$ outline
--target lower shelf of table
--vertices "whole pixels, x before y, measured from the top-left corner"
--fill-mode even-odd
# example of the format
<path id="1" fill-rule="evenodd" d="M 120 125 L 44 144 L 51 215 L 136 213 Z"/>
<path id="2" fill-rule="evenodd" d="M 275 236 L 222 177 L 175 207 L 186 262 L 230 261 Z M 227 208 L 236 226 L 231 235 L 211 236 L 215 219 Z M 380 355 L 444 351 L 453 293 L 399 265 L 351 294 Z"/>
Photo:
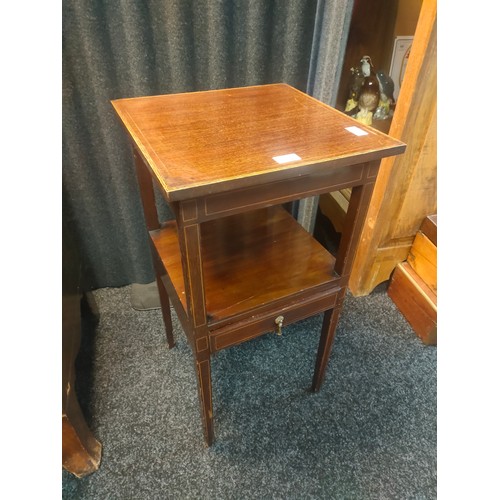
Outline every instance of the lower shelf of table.
<path id="1" fill-rule="evenodd" d="M 305 230 L 301 227 L 293 217 L 280 206 L 267 208 L 214 220 L 201 224 L 201 249 L 207 318 L 209 327 L 221 328 L 228 324 L 244 320 L 298 300 L 302 300 L 309 296 L 325 294 L 330 297 L 338 287 L 339 277 L 334 271 L 335 258 Z M 167 273 L 168 277 L 185 311 L 186 302 L 180 250 L 175 221 L 168 221 L 162 228 L 150 233 L 152 241 Z"/>

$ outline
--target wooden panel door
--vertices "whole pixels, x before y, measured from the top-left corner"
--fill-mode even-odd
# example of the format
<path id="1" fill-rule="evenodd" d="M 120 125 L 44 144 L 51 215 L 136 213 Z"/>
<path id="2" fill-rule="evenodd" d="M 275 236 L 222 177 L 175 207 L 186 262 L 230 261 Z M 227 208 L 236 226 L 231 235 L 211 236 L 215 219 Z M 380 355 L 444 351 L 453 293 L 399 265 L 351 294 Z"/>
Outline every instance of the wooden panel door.
<path id="1" fill-rule="evenodd" d="M 389 135 L 406 142 L 408 146 L 405 155 L 382 160 L 380 173 L 376 183 L 374 193 L 362 234 L 349 284 L 352 293 L 357 296 L 369 294 L 375 286 L 388 279 L 398 263 L 406 259 L 414 237 L 423 220 L 426 216 L 437 212 L 436 103 L 437 98 L 436 35 L 436 0 L 424 0 L 416 31 L 411 53 Z"/>

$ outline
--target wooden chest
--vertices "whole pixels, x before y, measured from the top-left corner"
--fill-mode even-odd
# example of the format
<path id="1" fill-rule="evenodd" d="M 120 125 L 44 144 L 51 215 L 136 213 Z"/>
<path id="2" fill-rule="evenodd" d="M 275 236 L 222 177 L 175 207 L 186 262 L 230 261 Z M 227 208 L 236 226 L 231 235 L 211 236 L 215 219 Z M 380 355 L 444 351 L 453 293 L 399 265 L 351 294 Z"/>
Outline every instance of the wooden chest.
<path id="1" fill-rule="evenodd" d="M 388 294 L 410 324 L 417 335 L 427 344 L 437 345 L 437 216 L 427 216 L 415 238 L 406 261 L 397 265 L 392 277 L 388 290 Z"/>

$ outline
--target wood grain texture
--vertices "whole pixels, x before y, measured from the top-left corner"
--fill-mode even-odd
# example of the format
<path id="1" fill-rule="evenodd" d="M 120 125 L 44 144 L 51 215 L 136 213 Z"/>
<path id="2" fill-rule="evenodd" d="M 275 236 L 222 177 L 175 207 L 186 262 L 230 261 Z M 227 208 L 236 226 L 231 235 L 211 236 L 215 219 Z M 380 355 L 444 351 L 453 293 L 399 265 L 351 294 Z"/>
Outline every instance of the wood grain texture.
<path id="1" fill-rule="evenodd" d="M 314 172 L 297 177 L 272 182 L 262 185 L 250 187 L 204 197 L 204 207 L 200 210 L 199 217 L 208 219 L 232 214 L 247 210 L 254 209 L 298 199 L 328 191 L 337 187 L 358 185 L 364 182 L 369 172 L 369 167 L 364 163 L 355 165 L 349 164 L 349 160 L 345 159 L 345 165 L 341 166 L 338 160 L 336 169 L 330 168 L 329 162 L 322 163 Z"/>
<path id="2" fill-rule="evenodd" d="M 335 267 L 336 272 L 340 275 L 345 276 L 350 275 L 362 228 L 373 192 L 374 187 L 374 183 L 367 183 L 360 186 L 357 186 L 352 190 L 349 204 L 344 223 L 344 227 L 339 246 Z"/>
<path id="3" fill-rule="evenodd" d="M 317 392 L 320 388 L 324 380 L 326 372 L 326 369 L 333 345 L 337 324 L 340 316 L 341 308 L 336 308 L 328 311 L 324 314 L 323 322 L 316 362 L 312 385 L 313 392 Z"/>
<path id="4" fill-rule="evenodd" d="M 155 200 L 155 196 L 152 176 L 142 158 L 135 150 L 134 153 L 134 157 L 136 170 L 136 174 L 141 194 L 141 200 L 145 219 L 148 230 L 158 229 L 160 226 Z"/>
<path id="5" fill-rule="evenodd" d="M 207 446 L 211 446 L 214 440 L 214 434 L 212 393 L 211 372 L 211 365 L 210 356 L 208 352 L 205 356 L 196 355 L 195 366 L 197 377 L 199 396 L 201 418 L 205 437 L 205 442 Z"/>
<path id="6" fill-rule="evenodd" d="M 314 383 L 317 390 L 323 380 L 336 326 L 363 221 L 377 175 L 381 158 L 402 153 L 406 145 L 360 123 L 284 83 L 252 87 L 118 100 L 112 102 L 129 135 L 138 158 L 139 180 L 153 254 L 156 258 L 158 282 L 168 293 L 193 349 L 206 443 L 210 445 L 214 438 L 210 358 L 215 351 L 251 339 L 276 327 L 276 316 L 283 316 L 283 326 L 324 311 L 326 319 L 317 357 L 318 361 Z M 337 260 L 280 205 L 302 197 L 348 187 L 353 189 Z M 156 181 L 175 214 L 175 219 L 157 226 L 151 178 Z M 274 157 L 295 154 L 299 157 L 281 164 Z M 170 316 L 165 314 L 167 336 L 170 344 Z M 348 131 L 346 127 L 355 127 L 361 135 Z M 162 300 L 162 308 L 168 307 L 168 300 Z"/>
<path id="7" fill-rule="evenodd" d="M 175 347 L 175 340 L 174 340 L 172 323 L 170 305 L 170 301 L 166 290 L 163 284 L 162 275 L 162 271 L 159 266 L 156 269 L 156 279 L 159 295 L 160 301 L 163 320 L 165 328 L 166 336 L 169 349 Z"/>
<path id="8" fill-rule="evenodd" d="M 388 290 L 388 294 L 416 333 L 424 343 L 434 345 L 437 343 L 437 296 L 413 270 L 407 262 L 398 264 L 392 277 Z"/>
<path id="9" fill-rule="evenodd" d="M 272 84 L 259 86 L 115 100 L 111 101 L 138 150 L 152 170 L 162 186 L 169 201 L 185 199 L 203 194 L 226 191 L 240 187 L 301 175 L 309 171 L 311 165 L 328 161 L 332 162 L 348 157 L 352 163 L 361 163 L 404 151 L 404 144 L 360 123 L 319 101 L 285 84 Z M 279 164 L 272 158 L 293 153 L 299 156 L 300 160 Z M 366 131 L 367 135 L 359 137 L 345 129 L 350 126 L 355 126 Z"/>
<path id="10" fill-rule="evenodd" d="M 389 279 L 394 267 L 407 257 L 403 252 L 390 256 L 392 249 L 406 247 L 406 253 L 424 217 L 436 211 L 437 198 L 436 193 L 437 180 L 436 131 L 437 72 L 436 61 L 436 0 L 424 0 L 409 60 L 389 134 L 408 143 L 408 148 L 404 156 L 383 159 L 371 203 L 362 232 L 349 285 L 354 296 L 369 294 L 380 282 Z"/>
<path id="11" fill-rule="evenodd" d="M 283 323 L 284 335 L 286 335 L 286 326 L 300 320 L 325 311 L 330 309 L 336 306 L 339 288 L 335 288 L 321 293 L 315 294 L 306 298 L 293 301 L 287 301 L 287 304 L 277 310 L 269 311 L 262 314 L 256 314 L 249 318 L 236 323 L 232 323 L 224 327 L 216 329 L 210 333 L 210 338 L 213 352 L 241 343 L 268 332 L 276 331 L 277 327 L 275 321 L 278 314 L 284 317 Z"/>
<path id="12" fill-rule="evenodd" d="M 185 287 L 186 300 L 188 315 L 193 321 L 193 328 L 205 326 L 207 321 L 205 290 L 203 286 L 199 286 L 204 283 L 202 258 L 201 253 L 201 228 L 199 224 L 184 226 L 180 225 L 176 233 L 178 236 L 182 270 L 183 270 L 183 280 Z"/>
<path id="13" fill-rule="evenodd" d="M 78 477 L 84 477 L 96 471 L 99 467 L 101 460 L 102 445 L 94 436 L 87 425 L 73 388 L 68 394 L 67 404 L 63 410 L 62 417 L 62 464 L 64 468 L 73 474 Z"/>
<path id="14" fill-rule="evenodd" d="M 420 228 L 420 230 L 437 248 L 437 214 L 433 214 L 428 216 L 424 219 Z"/>
<path id="15" fill-rule="evenodd" d="M 420 231 L 418 231 L 407 258 L 407 262 L 421 279 L 432 289 L 434 293 L 437 293 L 437 247 Z"/>
<path id="16" fill-rule="evenodd" d="M 241 313 L 285 297 L 291 297 L 302 291 L 323 285 L 334 284 L 338 277 L 334 272 L 335 258 L 315 240 L 282 207 L 274 206 L 269 208 L 214 220 L 201 225 L 201 250 L 203 258 L 203 274 L 207 314 L 210 323 Z M 151 238 L 185 307 L 186 302 L 177 228 L 175 221 L 170 221 L 160 230 L 151 232 Z"/>
<path id="17" fill-rule="evenodd" d="M 79 403 L 75 389 L 76 381 L 76 372 L 75 363 L 80 347 L 82 331 L 82 299 L 86 300 L 81 291 L 82 283 L 82 267 L 77 246 L 71 232 L 63 219 L 62 258 L 62 334 L 61 345 L 62 351 L 61 361 L 62 375 L 61 379 L 62 385 L 62 466 L 71 473 L 78 477 L 83 477 L 97 470 L 101 460 L 101 453 L 102 445 L 94 436 L 87 423 Z"/>

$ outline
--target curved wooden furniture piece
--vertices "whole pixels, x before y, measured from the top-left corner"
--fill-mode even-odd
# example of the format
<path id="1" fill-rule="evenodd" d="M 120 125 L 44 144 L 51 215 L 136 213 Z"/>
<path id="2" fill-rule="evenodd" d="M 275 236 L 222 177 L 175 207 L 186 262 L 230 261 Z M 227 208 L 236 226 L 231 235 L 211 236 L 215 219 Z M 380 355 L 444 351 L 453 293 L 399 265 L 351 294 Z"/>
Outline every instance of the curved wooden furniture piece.
<path id="1" fill-rule="evenodd" d="M 78 477 L 83 477 L 98 469 L 101 457 L 101 445 L 94 437 L 86 422 L 75 392 L 75 361 L 80 347 L 82 314 L 81 304 L 82 294 L 80 290 L 81 272 L 81 267 L 76 247 L 67 229 L 63 223 L 63 237 L 62 302 L 62 464 L 64 468 Z"/>

